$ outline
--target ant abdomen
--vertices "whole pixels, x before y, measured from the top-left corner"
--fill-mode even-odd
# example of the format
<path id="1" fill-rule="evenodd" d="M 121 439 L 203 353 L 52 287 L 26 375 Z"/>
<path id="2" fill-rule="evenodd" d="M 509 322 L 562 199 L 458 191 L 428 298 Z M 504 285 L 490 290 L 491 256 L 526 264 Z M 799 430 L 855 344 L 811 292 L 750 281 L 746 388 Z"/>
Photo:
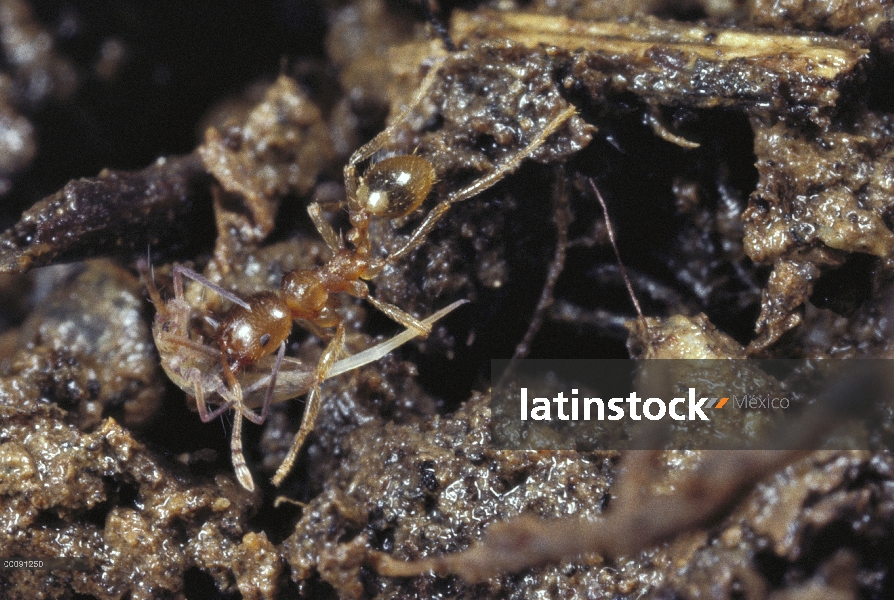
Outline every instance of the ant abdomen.
<path id="1" fill-rule="evenodd" d="M 405 155 L 385 159 L 373 165 L 362 178 L 357 193 L 357 200 L 361 207 L 366 209 L 372 216 L 387 218 L 395 218 L 407 215 L 419 207 L 431 191 L 436 179 L 435 170 L 429 161 L 421 157 L 413 155 Z"/>
<path id="2" fill-rule="evenodd" d="M 250 309 L 240 305 L 233 306 L 220 323 L 218 331 L 219 344 L 231 367 L 238 369 L 254 362 L 273 352 L 290 334 L 292 327 L 292 316 L 286 303 L 278 294 L 271 292 L 261 292 L 246 299 Z"/>

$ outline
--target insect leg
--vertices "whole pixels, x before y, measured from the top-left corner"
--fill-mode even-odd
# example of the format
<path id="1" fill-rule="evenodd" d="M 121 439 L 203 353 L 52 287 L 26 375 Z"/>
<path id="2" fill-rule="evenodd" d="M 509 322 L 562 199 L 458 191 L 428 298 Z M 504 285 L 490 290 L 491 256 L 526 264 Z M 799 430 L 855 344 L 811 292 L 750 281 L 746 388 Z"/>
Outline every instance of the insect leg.
<path id="1" fill-rule="evenodd" d="M 323 217 L 318 203 L 313 203 L 308 206 L 308 212 L 316 228 L 323 238 L 327 245 L 334 254 L 345 247 L 344 246 L 342 239 L 334 230 L 329 222 Z"/>
<path id="2" fill-rule="evenodd" d="M 310 392 L 299 429 L 295 436 L 291 447 L 286 457 L 272 478 L 273 485 L 279 486 L 288 474 L 301 449 L 306 438 L 312 432 L 321 404 L 321 397 L 320 384 L 326 377 L 329 370 L 340 354 L 345 340 L 345 331 L 344 324 L 339 324 L 336 334 L 327 346 L 322 355 L 318 365 L 314 384 Z"/>
<path id="3" fill-rule="evenodd" d="M 243 401 L 243 394 L 241 386 L 226 359 L 222 353 L 221 362 L 223 378 L 226 383 L 226 388 L 220 390 L 222 397 L 230 397 L 229 403 L 235 410 L 233 430 L 231 434 L 231 452 L 233 467 L 239 482 L 248 491 L 254 491 L 254 483 L 244 457 L 242 441 L 242 419 L 247 410 Z M 225 385 L 221 381 L 221 386 Z"/>
<path id="4" fill-rule="evenodd" d="M 234 294 L 215 284 L 200 274 L 184 266 L 178 265 L 173 268 L 174 277 L 175 297 L 182 299 L 183 297 L 182 276 L 185 276 L 208 288 L 224 298 L 235 304 L 239 305 L 250 311 L 251 307 L 243 300 Z"/>
<path id="5" fill-rule="evenodd" d="M 371 295 L 367 295 L 365 299 L 381 312 L 398 323 L 409 329 L 415 330 L 423 338 L 428 336 L 431 330 L 431 326 L 424 323 L 412 315 L 393 305 L 379 300 Z"/>
<path id="6" fill-rule="evenodd" d="M 233 467 L 239 482 L 247 491 L 254 491 L 254 483 L 244 457 L 242 445 L 242 427 L 243 407 L 241 399 L 237 403 L 237 409 L 235 412 L 234 424 L 231 436 L 231 452 Z"/>
<path id="7" fill-rule="evenodd" d="M 203 423 L 207 423 L 231 408 L 234 404 L 232 400 L 228 401 L 214 409 L 213 411 L 209 411 L 205 399 L 204 389 L 202 383 L 202 375 L 198 369 L 191 369 L 187 377 L 192 385 L 200 418 Z"/>
<path id="8" fill-rule="evenodd" d="M 260 425 L 266 420 L 269 408 L 271 404 L 278 374 L 281 368 L 285 352 L 286 346 L 284 341 L 280 346 L 274 366 L 272 370 L 269 383 L 260 415 L 255 413 L 243 404 L 243 409 L 245 417 L 254 423 Z"/>

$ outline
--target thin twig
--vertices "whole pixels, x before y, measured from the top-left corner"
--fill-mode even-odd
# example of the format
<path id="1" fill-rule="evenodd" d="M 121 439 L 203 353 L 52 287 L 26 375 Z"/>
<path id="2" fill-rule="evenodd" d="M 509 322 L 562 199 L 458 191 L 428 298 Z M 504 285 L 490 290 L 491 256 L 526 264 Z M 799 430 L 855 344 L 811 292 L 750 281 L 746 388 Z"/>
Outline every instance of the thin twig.
<path id="1" fill-rule="evenodd" d="M 565 186 L 564 169 L 559 168 L 556 177 L 556 187 L 553 199 L 555 209 L 554 214 L 554 221 L 556 225 L 556 246 L 553 258 L 549 267 L 546 280 L 529 326 L 524 336 L 515 349 L 513 359 L 522 359 L 528 354 L 530 345 L 541 326 L 546 311 L 554 302 L 553 293 L 556 283 L 564 268 L 568 243 L 568 233 L 570 214 Z"/>
<path id="2" fill-rule="evenodd" d="M 641 322 L 645 325 L 645 320 L 643 312 L 634 292 L 633 287 L 621 258 L 606 204 L 599 190 L 592 179 L 590 177 L 589 182 L 603 210 L 608 235 L 616 257 L 622 277 L 638 316 Z"/>

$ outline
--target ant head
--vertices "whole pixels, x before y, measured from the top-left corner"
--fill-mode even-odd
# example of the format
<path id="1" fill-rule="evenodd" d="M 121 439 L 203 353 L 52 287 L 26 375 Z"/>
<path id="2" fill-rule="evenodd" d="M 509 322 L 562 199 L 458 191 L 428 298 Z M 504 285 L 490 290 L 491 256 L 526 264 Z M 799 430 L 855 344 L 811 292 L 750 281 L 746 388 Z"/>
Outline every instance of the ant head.
<path id="1" fill-rule="evenodd" d="M 370 214 L 377 217 L 395 218 L 407 215 L 420 206 L 433 187 L 436 177 L 434 168 L 428 160 L 414 155 L 405 155 L 385 159 L 373 165 L 361 179 L 357 194 L 357 203 Z"/>
<path id="2" fill-rule="evenodd" d="M 231 309 L 218 327 L 218 343 L 228 362 L 235 370 L 254 362 L 274 352 L 291 333 L 292 323 L 290 312 L 286 304 L 277 294 L 270 292 L 255 294 L 247 300 L 250 310 L 238 305 Z"/>

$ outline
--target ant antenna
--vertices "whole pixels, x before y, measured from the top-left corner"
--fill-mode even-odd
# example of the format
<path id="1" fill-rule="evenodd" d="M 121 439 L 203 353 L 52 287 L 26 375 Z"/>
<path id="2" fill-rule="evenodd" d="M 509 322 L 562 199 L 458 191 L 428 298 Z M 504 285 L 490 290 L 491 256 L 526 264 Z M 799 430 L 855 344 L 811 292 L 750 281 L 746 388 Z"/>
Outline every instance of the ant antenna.
<path id="1" fill-rule="evenodd" d="M 426 19 L 431 25 L 444 44 L 445 49 L 449 52 L 455 52 L 457 48 L 449 34 L 446 26 L 440 16 L 435 14 L 430 4 L 431 0 L 420 0 L 421 8 Z"/>
<path id="2" fill-rule="evenodd" d="M 635 294 L 630 280 L 625 267 L 621 259 L 614 232 L 609 216 L 607 206 L 600 192 L 592 178 L 588 180 L 603 210 L 608 235 L 619 265 L 619 269 L 635 309 L 641 322 L 646 322 L 640 305 Z"/>

